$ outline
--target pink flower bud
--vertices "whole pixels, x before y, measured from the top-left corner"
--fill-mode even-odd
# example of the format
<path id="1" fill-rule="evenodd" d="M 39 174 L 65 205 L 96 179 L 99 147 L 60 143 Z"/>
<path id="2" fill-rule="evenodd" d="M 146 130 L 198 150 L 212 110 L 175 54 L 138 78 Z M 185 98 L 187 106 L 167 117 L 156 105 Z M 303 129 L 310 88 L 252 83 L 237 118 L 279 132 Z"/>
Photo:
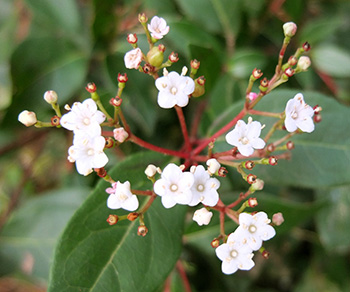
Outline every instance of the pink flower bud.
<path id="1" fill-rule="evenodd" d="M 283 27 L 285 37 L 293 37 L 295 34 L 297 30 L 297 25 L 293 22 L 288 22 L 284 24 Z"/>
<path id="2" fill-rule="evenodd" d="M 127 37 L 127 39 L 128 43 L 133 44 L 137 43 L 138 39 L 136 34 L 129 34 Z"/>
<path id="3" fill-rule="evenodd" d="M 22 123 L 23 124 L 28 127 L 36 124 L 37 122 L 36 114 L 34 112 L 30 112 L 26 110 L 23 110 L 18 116 L 18 121 Z"/>
<path id="4" fill-rule="evenodd" d="M 51 90 L 44 92 L 44 99 L 47 103 L 51 104 L 55 104 L 57 101 L 58 97 L 56 92 L 52 90 Z"/>
<path id="5" fill-rule="evenodd" d="M 250 92 L 248 95 L 249 100 L 253 101 L 257 98 L 258 94 L 254 92 Z"/>
<path id="6" fill-rule="evenodd" d="M 301 71 L 305 71 L 310 67 L 311 63 L 311 61 L 309 57 L 305 56 L 301 56 L 298 61 L 297 65 L 297 69 L 299 69 Z"/>
<path id="7" fill-rule="evenodd" d="M 272 222 L 277 226 L 279 226 L 284 222 L 284 218 L 282 213 L 280 212 L 275 214 L 274 214 L 272 218 Z"/>
<path id="8" fill-rule="evenodd" d="M 119 143 L 123 143 L 128 137 L 129 135 L 125 130 L 123 127 L 120 127 L 113 130 L 114 137 Z"/>
<path id="9" fill-rule="evenodd" d="M 213 213 L 209 211 L 205 208 L 204 207 L 200 209 L 195 211 L 193 216 L 193 220 L 197 222 L 199 226 L 206 225 L 208 225 L 210 222 L 211 218 L 213 215 Z"/>

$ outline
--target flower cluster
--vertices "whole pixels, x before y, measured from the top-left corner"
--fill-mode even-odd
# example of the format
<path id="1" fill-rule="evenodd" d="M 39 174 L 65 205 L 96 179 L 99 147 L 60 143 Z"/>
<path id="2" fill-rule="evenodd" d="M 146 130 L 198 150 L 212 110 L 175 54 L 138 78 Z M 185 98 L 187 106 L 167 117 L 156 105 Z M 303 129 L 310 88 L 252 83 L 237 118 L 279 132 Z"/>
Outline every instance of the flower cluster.
<path id="1" fill-rule="evenodd" d="M 227 237 L 227 242 L 216 248 L 216 255 L 222 262 L 222 272 L 225 274 L 230 274 L 235 273 L 238 269 L 243 270 L 250 270 L 255 264 L 253 260 L 253 251 L 259 250 L 262 246 L 263 241 L 268 240 L 275 236 L 276 233 L 274 228 L 270 224 L 271 221 L 264 212 L 259 212 L 253 215 L 246 213 L 241 213 L 239 216 L 239 227 Z"/>
<path id="2" fill-rule="evenodd" d="M 90 98 L 85 100 L 83 103 L 75 102 L 69 112 L 62 116 L 60 120 L 61 126 L 71 131 L 74 133 L 73 144 L 68 151 L 69 155 L 67 159 L 71 162 L 75 162 L 78 173 L 86 176 L 92 172 L 94 168 L 103 168 L 108 162 L 108 157 L 103 151 L 106 143 L 105 139 L 101 134 L 101 128 L 100 124 L 105 121 L 106 117 L 102 112 L 97 109 L 97 106 L 94 100 Z"/>

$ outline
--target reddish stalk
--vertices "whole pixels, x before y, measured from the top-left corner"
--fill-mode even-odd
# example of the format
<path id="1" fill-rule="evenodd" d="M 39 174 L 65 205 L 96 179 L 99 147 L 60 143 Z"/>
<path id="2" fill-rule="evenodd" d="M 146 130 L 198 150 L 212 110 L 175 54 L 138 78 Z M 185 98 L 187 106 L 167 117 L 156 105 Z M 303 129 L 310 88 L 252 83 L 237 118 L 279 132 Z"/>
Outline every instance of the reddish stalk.
<path id="1" fill-rule="evenodd" d="M 190 141 L 186 124 L 185 119 L 182 108 L 176 105 L 175 104 L 175 109 L 178 116 L 178 117 L 183 135 L 185 143 L 186 150 L 187 152 L 191 152 L 192 148 Z"/>
<path id="2" fill-rule="evenodd" d="M 191 288 L 190 283 L 186 274 L 186 272 L 183 265 L 179 259 L 176 264 L 176 267 L 180 276 L 181 277 L 185 292 L 191 292 Z"/>

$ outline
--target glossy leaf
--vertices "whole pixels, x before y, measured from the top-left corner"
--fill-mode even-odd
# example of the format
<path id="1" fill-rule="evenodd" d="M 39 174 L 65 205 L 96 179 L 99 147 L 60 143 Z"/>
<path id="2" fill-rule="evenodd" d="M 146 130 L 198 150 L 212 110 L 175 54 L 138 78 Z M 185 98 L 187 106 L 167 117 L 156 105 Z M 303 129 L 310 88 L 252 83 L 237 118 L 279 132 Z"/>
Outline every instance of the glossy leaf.
<path id="1" fill-rule="evenodd" d="M 36 278 L 47 282 L 49 274 L 49 270 L 52 260 L 54 247 L 60 234 L 76 209 L 80 206 L 89 193 L 89 189 L 85 188 L 70 188 L 43 194 L 39 197 L 29 200 L 14 212 L 4 227 L 0 235 L 0 256 L 2 264 L 0 270 L 1 274 L 5 274 L 17 272 L 25 272 L 31 274 Z M 24 267 L 27 261 L 27 268 Z M 29 265 L 32 261 L 33 266 Z"/>
<path id="2" fill-rule="evenodd" d="M 109 184 L 105 182 L 100 182 L 95 190 L 72 218 L 60 240 L 56 252 L 50 282 L 49 291 L 129 291 L 153 291 L 162 285 L 165 279 L 172 269 L 180 254 L 184 215 L 186 207 L 180 205 L 170 209 L 164 209 L 158 197 L 145 215 L 145 223 L 149 230 L 145 237 L 137 236 L 138 220 L 131 222 L 127 220 L 118 222 L 116 226 L 109 226 L 106 220 L 109 214 L 127 214 L 123 210 L 109 210 L 106 205 L 108 195 L 105 191 Z M 161 155 L 153 153 L 139 153 L 130 157 L 116 166 L 110 174 L 122 182 L 129 180 L 133 189 L 152 188 L 152 184 L 145 177 L 144 170 L 149 163 L 162 165 L 166 158 Z"/>

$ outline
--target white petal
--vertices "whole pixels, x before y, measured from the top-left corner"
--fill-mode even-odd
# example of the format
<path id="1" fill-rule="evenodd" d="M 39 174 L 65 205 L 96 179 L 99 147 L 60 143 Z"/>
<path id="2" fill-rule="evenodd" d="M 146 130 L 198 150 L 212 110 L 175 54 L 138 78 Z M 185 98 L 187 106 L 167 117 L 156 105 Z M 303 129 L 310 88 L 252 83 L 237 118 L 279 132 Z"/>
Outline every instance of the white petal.
<path id="1" fill-rule="evenodd" d="M 160 91 L 158 94 L 158 98 L 157 100 L 158 104 L 161 108 L 168 109 L 173 107 L 176 105 L 177 101 L 174 95 L 173 95 L 169 93 L 164 91 Z"/>
<path id="2" fill-rule="evenodd" d="M 222 263 L 222 264 L 221 268 L 223 273 L 228 275 L 231 274 L 235 273 L 238 269 L 236 261 L 232 260 L 229 262 L 225 260 Z"/>
<path id="3" fill-rule="evenodd" d="M 226 243 L 222 244 L 218 247 L 215 250 L 215 252 L 218 258 L 223 261 L 228 257 L 230 252 L 229 247 L 230 246 Z"/>
<path id="4" fill-rule="evenodd" d="M 262 149 L 264 148 L 266 143 L 265 142 L 263 139 L 259 138 L 256 138 L 252 140 L 251 139 L 250 143 L 253 148 L 258 149 Z"/>
<path id="5" fill-rule="evenodd" d="M 242 155 L 247 157 L 253 154 L 254 152 L 254 151 L 253 147 L 249 144 L 243 145 L 241 144 L 237 146 L 238 148 L 238 150 Z"/>
<path id="6" fill-rule="evenodd" d="M 164 179 L 161 179 L 157 180 L 154 184 L 154 192 L 159 196 L 164 196 L 166 194 L 168 187 L 165 180 Z"/>
<path id="7" fill-rule="evenodd" d="M 135 211 L 139 206 L 139 202 L 136 195 L 132 195 L 132 196 L 123 202 L 121 203 L 121 207 L 126 210 L 131 211 Z"/>
<path id="8" fill-rule="evenodd" d="M 162 195 L 161 201 L 164 207 L 166 208 L 170 208 L 176 205 L 176 201 L 171 197 L 173 196 L 168 195 L 164 195 L 163 197 Z"/>
<path id="9" fill-rule="evenodd" d="M 121 203 L 117 196 L 114 194 L 112 194 L 108 197 L 107 202 L 107 207 L 111 209 L 117 209 L 121 208 Z"/>
<path id="10" fill-rule="evenodd" d="M 315 126 L 311 117 L 306 117 L 302 120 L 297 122 L 297 124 L 298 128 L 304 132 L 310 133 L 314 131 L 315 127 Z"/>
<path id="11" fill-rule="evenodd" d="M 294 120 L 289 116 L 288 117 L 287 115 L 284 123 L 287 131 L 291 133 L 297 130 L 297 125 L 296 125 Z"/>

